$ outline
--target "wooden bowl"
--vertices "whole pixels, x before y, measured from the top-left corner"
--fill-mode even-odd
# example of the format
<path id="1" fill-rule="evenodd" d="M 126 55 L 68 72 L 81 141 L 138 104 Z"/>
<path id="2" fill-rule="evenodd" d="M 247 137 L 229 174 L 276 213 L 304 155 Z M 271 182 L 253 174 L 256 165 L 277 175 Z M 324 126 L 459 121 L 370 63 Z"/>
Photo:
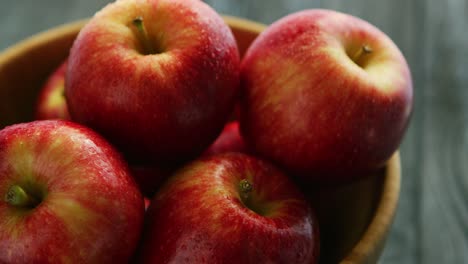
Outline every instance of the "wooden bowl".
<path id="1" fill-rule="evenodd" d="M 389 161 L 386 167 L 379 172 L 356 182 L 343 186 L 329 188 L 307 194 L 316 209 L 321 231 L 321 263 L 376 263 L 384 246 L 385 240 L 391 226 L 398 200 L 400 184 L 400 159 L 397 151 Z M 67 56 L 74 39 L 86 20 L 61 26 L 36 35 L 4 51 L 0 56 L 0 129 L 7 125 L 32 120 L 35 101 L 40 88 L 48 76 Z M 265 27 L 264 25 L 238 18 L 225 16 L 225 20 L 230 26 L 237 40 L 242 55 L 248 46 Z"/>

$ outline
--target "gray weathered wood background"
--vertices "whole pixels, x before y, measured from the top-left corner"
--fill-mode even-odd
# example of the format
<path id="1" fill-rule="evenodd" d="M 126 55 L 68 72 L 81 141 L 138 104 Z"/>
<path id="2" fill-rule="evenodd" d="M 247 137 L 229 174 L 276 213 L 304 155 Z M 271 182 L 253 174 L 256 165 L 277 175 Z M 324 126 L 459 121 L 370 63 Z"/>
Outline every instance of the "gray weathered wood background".
<path id="1" fill-rule="evenodd" d="M 219 12 L 251 19 L 265 23 L 270 23 L 289 13 L 308 8 L 329 8 L 353 14 L 371 22 L 389 35 L 401 49 L 409 62 L 412 71 L 415 91 L 415 109 L 411 125 L 401 146 L 403 172 L 402 191 L 397 216 L 380 263 L 468 263 L 468 31 L 468 0 L 327 0 L 211 0 L 207 2 Z M 111 0 L 0 0 L 0 51 L 33 34 L 64 23 L 90 16 Z"/>

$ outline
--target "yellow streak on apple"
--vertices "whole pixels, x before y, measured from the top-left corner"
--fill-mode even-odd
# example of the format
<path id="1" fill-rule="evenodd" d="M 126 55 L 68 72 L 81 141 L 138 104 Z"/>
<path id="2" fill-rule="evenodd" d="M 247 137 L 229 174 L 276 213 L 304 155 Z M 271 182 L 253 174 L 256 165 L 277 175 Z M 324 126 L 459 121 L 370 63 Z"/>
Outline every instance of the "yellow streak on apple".
<path id="1" fill-rule="evenodd" d="M 274 87 L 282 89 L 292 93 L 296 90 L 302 88 L 304 82 L 307 82 L 307 74 L 303 72 L 301 65 L 299 65 L 293 60 L 279 55 L 271 54 L 270 56 L 257 62 L 259 64 L 254 68 L 258 69 L 256 76 L 262 76 L 261 80 L 265 83 L 261 86 L 266 87 Z M 263 107 L 266 105 L 270 105 L 275 107 L 275 109 L 282 100 L 282 96 L 286 92 L 278 92 L 275 90 L 266 90 L 269 94 L 264 98 L 269 98 L 259 107 Z M 275 78 L 271 78 L 271 76 L 264 76 L 265 74 L 263 69 L 271 69 L 272 65 L 277 65 L 279 64 L 283 65 L 281 73 L 276 75 Z M 269 75 L 272 71 L 266 71 Z"/>
<path id="2" fill-rule="evenodd" d="M 22 234 L 25 230 L 20 228 L 24 219 L 28 214 L 28 212 L 24 210 L 6 210 L 5 213 L 4 218 L 0 220 L 0 225 L 5 229 L 8 234 L 10 234 L 12 239 L 18 239 Z"/>
<path id="3" fill-rule="evenodd" d="M 12 167 L 12 172 L 18 175 L 25 180 L 32 180 L 33 168 L 34 161 L 35 159 L 33 153 L 33 148 L 29 144 L 29 142 L 25 142 L 21 140 L 15 140 L 9 148 L 9 152 L 5 157 L 9 157 L 9 163 Z"/>
<path id="4" fill-rule="evenodd" d="M 50 98 L 46 103 L 49 108 L 54 108 L 59 106 L 63 104 L 64 98 L 63 94 L 64 84 L 64 80 L 60 80 L 56 85 L 57 86 L 61 86 L 61 88 L 59 89 L 54 89 L 53 93 L 51 94 Z"/>
<path id="5" fill-rule="evenodd" d="M 346 52 L 345 48 L 347 44 L 336 41 L 327 46 L 321 48 L 319 52 L 329 55 L 334 61 L 338 67 L 344 67 L 340 72 L 343 73 L 342 78 L 347 78 L 347 80 L 359 79 L 363 83 L 367 84 L 360 87 L 372 87 L 390 95 L 391 93 L 395 92 L 395 88 L 403 87 L 406 75 L 403 70 L 399 71 L 401 58 L 392 56 L 387 50 L 391 50 L 391 47 L 385 47 L 381 44 L 373 43 L 369 44 L 373 51 L 371 53 L 363 56 L 369 56 L 364 67 L 357 65 Z M 393 44 L 385 42 L 384 46 Z"/>
<path id="6" fill-rule="evenodd" d="M 153 68 L 152 72 L 158 74 L 161 79 L 166 78 L 171 73 L 166 73 L 163 66 L 165 64 L 173 66 L 178 64 L 178 62 L 174 61 L 174 57 L 169 54 L 165 53 L 159 53 L 161 54 L 144 55 L 138 54 L 136 58 L 140 61 L 134 63 L 141 65 L 146 65 L 143 67 L 135 67 L 136 75 L 138 80 L 143 74 L 149 72 L 144 67 L 151 67 Z M 165 86 L 160 86 L 163 87 Z"/>
<path id="7" fill-rule="evenodd" d="M 369 75 L 369 77 L 376 85 L 376 87 L 380 87 L 382 91 L 389 93 L 393 92 L 396 87 L 404 87 L 407 82 L 405 79 L 406 75 L 402 72 L 399 72 L 393 69 L 400 69 L 399 63 L 396 62 L 398 61 L 384 56 L 380 58 L 373 58 L 373 62 L 366 67 L 366 71 Z"/>
<path id="8" fill-rule="evenodd" d="M 10 186 L 18 183 L 18 177 L 20 182 L 20 183 L 29 182 L 33 182 L 33 173 L 32 166 L 33 168 L 34 158 L 31 148 L 28 143 L 21 140 L 14 140 L 11 145 L 7 151 L 10 152 L 4 156 L 10 157 L 8 162 L 11 166 L 13 175 L 10 176 L 10 182 L 5 185 Z M 19 228 L 24 217 L 28 216 L 28 211 L 24 210 L 7 210 L 5 213 L 7 214 L 4 219 L 0 219 L 0 225 L 4 227 L 11 234 L 12 238 L 18 238 L 21 234 L 23 230 Z"/>
<path id="9" fill-rule="evenodd" d="M 127 63 L 131 63 L 135 65 L 135 80 L 139 79 L 141 75 L 148 72 L 147 67 L 153 68 L 152 72 L 157 73 L 163 78 L 167 78 L 163 65 L 167 64 L 173 66 L 178 64 L 175 60 L 174 53 L 166 52 L 155 54 L 144 55 L 139 52 L 138 47 L 138 39 L 135 35 L 131 27 L 116 21 L 109 20 L 102 23 L 105 26 L 108 37 L 97 39 L 101 42 L 97 44 L 103 49 L 107 49 L 107 52 L 115 53 L 115 57 L 119 57 Z M 103 59 L 103 57 L 98 54 L 94 57 L 93 56 L 94 63 L 99 64 L 99 61 Z M 184 45 L 180 41 L 176 45 Z M 114 99 L 119 99 L 116 95 Z M 114 48 L 110 46 L 114 44 Z M 188 31 L 192 31 L 187 29 L 186 29 Z"/>
<path id="10" fill-rule="evenodd" d="M 198 205 L 202 211 L 210 211 L 210 217 L 212 225 L 208 226 L 216 233 L 223 232 L 232 232 L 231 228 L 227 230 L 223 224 L 222 218 L 226 215 L 224 213 L 229 210 L 240 212 L 237 208 L 234 208 L 236 205 L 227 200 L 223 203 L 223 197 L 235 197 L 240 198 L 237 188 L 238 178 L 236 181 L 236 177 L 228 178 L 232 181 L 228 183 L 222 181 L 224 177 L 193 177 L 202 174 L 206 174 L 208 170 L 212 174 L 230 173 L 223 168 L 215 166 L 211 169 L 206 168 L 203 164 L 199 164 L 199 162 L 195 162 L 189 166 L 178 172 L 178 175 L 185 175 L 182 177 L 171 177 L 168 181 L 168 186 L 176 186 L 179 191 L 193 188 L 200 192 L 204 193 L 196 196 L 201 197 Z M 195 222 L 201 222 L 206 221 L 206 215 L 193 214 L 190 219 Z M 170 189 L 166 189 L 166 191 L 159 193 L 159 200 L 166 200 L 165 195 L 169 195 L 171 193 Z M 212 210 L 214 203 L 217 206 L 222 206 L 224 210 Z M 196 186 L 201 186 L 203 185 L 210 185 L 205 188 L 199 188 Z M 219 199 L 216 203 L 212 199 Z M 232 186 L 226 188 L 226 184 Z"/>
<path id="11" fill-rule="evenodd" d="M 204 36 L 191 27 L 185 26 L 182 22 L 175 24 L 169 23 L 171 14 L 160 12 L 156 8 L 153 12 L 149 12 L 144 8 L 139 8 L 135 6 L 130 6 L 118 11 L 114 11 L 114 13 L 122 13 L 118 15 L 101 17 L 101 23 L 95 25 L 94 29 L 89 29 L 98 32 L 106 32 L 106 36 L 98 39 L 101 42 L 97 43 L 100 47 L 109 47 L 109 51 L 111 45 L 125 48 L 125 50 L 114 50 L 121 56 L 125 56 L 125 53 L 132 54 L 132 52 L 139 54 L 137 48 L 140 44 L 135 32 L 136 30 L 132 22 L 137 17 L 143 17 L 150 41 L 158 44 L 157 46 L 162 48 L 166 52 L 152 55 L 149 56 L 157 56 L 165 53 L 170 50 L 175 50 L 192 46 L 198 42 L 193 40 Z M 170 36 L 163 32 L 171 32 Z M 117 8 L 118 4 L 113 7 Z M 129 43 L 133 46 L 128 46 Z M 112 12 L 106 12 L 109 14 Z"/>
<path id="12" fill-rule="evenodd" d="M 48 210 L 52 211 L 60 218 L 70 234 L 70 237 L 88 237 L 99 238 L 100 236 L 96 234 L 92 235 L 92 233 L 100 232 L 100 230 L 94 230 L 92 227 L 94 222 L 109 222 L 107 226 L 112 226 L 112 224 L 106 219 L 95 212 L 87 208 L 72 198 L 69 198 L 70 194 L 68 193 L 53 193 L 47 206 Z M 84 258 L 88 255 L 92 255 L 96 252 L 88 252 L 84 250 L 80 250 L 79 254 Z M 88 242 L 96 245 L 96 248 L 101 248 L 100 244 L 104 243 L 98 239 Z M 83 236 L 82 233 L 87 233 L 88 235 Z"/>
<path id="13" fill-rule="evenodd" d="M 69 198 L 70 194 L 64 193 L 53 193 L 51 198 L 48 204 L 48 209 L 55 212 L 63 221 L 73 236 L 77 236 L 83 232 L 84 227 L 88 226 L 94 219 L 96 214 L 90 210 L 84 207 L 75 200 L 71 198 Z"/>
<path id="14" fill-rule="evenodd" d="M 295 96 L 297 104 L 301 104 L 302 97 L 300 95 L 302 88 L 308 81 L 309 72 L 314 72 L 315 70 L 309 66 L 305 67 L 297 64 L 298 62 L 283 56 L 272 54 L 265 59 L 258 61 L 257 71 L 256 76 L 264 76 L 264 72 L 263 69 L 269 69 L 273 65 L 283 65 L 281 74 L 276 75 L 274 79 L 269 76 L 260 79 L 263 81 L 262 87 L 276 87 L 276 89 L 269 89 L 266 91 L 267 95 L 262 97 L 267 99 L 261 105 L 257 106 L 260 109 L 267 108 L 276 113 L 281 120 L 288 123 L 286 126 L 295 127 L 294 131 L 302 131 L 306 132 L 307 129 L 304 122 L 290 118 L 290 116 L 301 116 L 303 113 L 290 113 L 285 110 L 285 108 L 279 104 L 286 99 L 283 96 L 288 95 Z M 255 97 L 255 90 L 252 96 Z M 303 71 L 307 68 L 307 72 Z M 274 138 L 271 140 L 278 140 Z"/>
<path id="15" fill-rule="evenodd" d="M 38 148 L 33 142 L 37 140 L 33 138 L 28 142 L 25 142 L 21 140 L 17 140 L 13 142 L 9 149 L 10 164 L 12 164 L 14 173 L 16 173 L 21 182 L 18 183 L 30 183 L 37 182 L 41 173 L 56 173 L 52 170 L 64 167 L 72 163 L 73 159 L 72 155 L 67 155 L 63 151 L 62 145 L 64 144 L 62 138 L 58 136 L 53 138 L 53 135 L 59 133 L 55 129 L 50 136 L 52 140 L 50 144 L 42 148 L 38 152 Z M 38 133 L 32 136 L 38 138 L 42 135 Z M 55 163 L 50 161 L 60 161 L 60 163 Z M 72 144 L 68 144 L 68 148 L 72 146 Z"/>

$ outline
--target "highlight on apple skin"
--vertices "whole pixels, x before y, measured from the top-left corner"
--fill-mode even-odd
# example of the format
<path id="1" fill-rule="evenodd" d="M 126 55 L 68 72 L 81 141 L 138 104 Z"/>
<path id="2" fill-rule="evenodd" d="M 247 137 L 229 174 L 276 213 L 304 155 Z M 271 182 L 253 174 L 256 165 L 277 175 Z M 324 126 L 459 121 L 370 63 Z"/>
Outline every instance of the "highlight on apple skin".
<path id="1" fill-rule="evenodd" d="M 102 137 L 90 129 L 68 121 L 56 120 L 45 120 L 13 125 L 0 130 L 0 263 L 126 263 L 133 255 L 139 239 L 143 223 L 144 205 L 142 196 L 130 175 L 126 164 L 116 150 Z"/>
<path id="2" fill-rule="evenodd" d="M 141 1 L 121 0 L 108 5 L 98 12 L 81 30 L 71 49 L 65 91 L 67 102 L 72 119 L 99 132 L 122 151 L 130 163 L 141 162 L 141 165 L 159 163 L 179 163 L 195 158 L 218 136 L 233 109 L 238 94 L 240 62 L 237 44 L 229 27 L 218 13 L 202 1 L 194 0 L 157 0 Z"/>
<path id="3" fill-rule="evenodd" d="M 269 163 L 249 155 L 238 153 L 225 153 L 201 158 L 184 167 L 168 180 L 152 200 L 145 218 L 145 225 L 140 246 L 137 252 L 137 259 L 143 263 L 317 263 L 319 251 L 319 235 L 318 224 L 310 206 L 300 191 L 286 175 Z"/>
<path id="4" fill-rule="evenodd" d="M 413 102 L 413 90 L 410 70 L 401 52 L 391 39 L 373 25 L 356 17 L 330 10 L 312 9 L 291 14 L 275 22 L 259 35 L 249 48 L 241 64 L 241 132 L 248 145 L 259 155 L 273 161 L 305 181 L 314 182 L 346 182 L 369 174 L 368 172 L 382 168 L 398 147 L 405 133 L 411 115 Z"/>

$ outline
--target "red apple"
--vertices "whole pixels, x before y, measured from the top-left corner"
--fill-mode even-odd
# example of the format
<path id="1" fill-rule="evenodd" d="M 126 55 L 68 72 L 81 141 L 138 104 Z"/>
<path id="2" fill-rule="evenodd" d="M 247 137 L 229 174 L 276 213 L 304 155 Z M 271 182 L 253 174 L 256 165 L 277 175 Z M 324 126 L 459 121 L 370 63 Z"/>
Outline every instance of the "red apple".
<path id="1" fill-rule="evenodd" d="M 100 136 L 91 130 L 71 122 L 59 120 L 47 120 L 13 125 L 0 130 L 0 263 L 125 263 L 133 254 L 138 242 L 143 222 L 144 209 L 143 198 L 136 185 L 130 176 L 128 168 L 116 150 Z"/>
<path id="2" fill-rule="evenodd" d="M 238 90 L 240 60 L 236 42 L 231 31 L 220 16 L 206 4 L 198 0 L 151 0 L 147 1 L 121 0 L 108 5 L 95 15 L 80 32 L 71 49 L 65 92 L 70 113 L 73 119 L 94 129 L 102 134 L 123 152 L 129 161 L 144 163 L 156 162 L 165 164 L 193 159 L 211 144 L 219 134 L 233 109 Z"/>
<path id="3" fill-rule="evenodd" d="M 241 111 L 241 131 L 248 145 L 264 157 L 309 181 L 347 181 L 363 175 L 368 171 L 382 167 L 399 145 L 407 127 L 412 109 L 413 92 L 410 71 L 403 55 L 389 37 L 371 24 L 353 16 L 329 10 L 305 10 L 287 16 L 272 24 L 252 43 L 243 59 L 241 67 L 242 104 Z"/>
<path id="4" fill-rule="evenodd" d="M 202 155 L 212 155 L 219 154 L 227 152 L 235 152 L 248 153 L 248 151 L 243 138 L 242 137 L 239 130 L 239 121 L 231 121 L 226 124 L 223 130 L 216 140 L 210 146 Z"/>
<path id="5" fill-rule="evenodd" d="M 45 119 L 63 119 L 67 120 L 70 119 L 65 98 L 64 93 L 64 83 L 67 64 L 66 60 L 49 76 L 44 85 L 41 89 L 37 101 L 35 112 L 35 118 L 40 120 Z"/>
<path id="6" fill-rule="evenodd" d="M 138 256 L 143 263 L 316 263 L 318 254 L 318 226 L 310 208 L 303 195 L 287 176 L 268 163 L 242 153 L 228 153 L 202 158 L 186 166 L 169 179 L 152 200 L 145 219 L 145 226 Z"/>

